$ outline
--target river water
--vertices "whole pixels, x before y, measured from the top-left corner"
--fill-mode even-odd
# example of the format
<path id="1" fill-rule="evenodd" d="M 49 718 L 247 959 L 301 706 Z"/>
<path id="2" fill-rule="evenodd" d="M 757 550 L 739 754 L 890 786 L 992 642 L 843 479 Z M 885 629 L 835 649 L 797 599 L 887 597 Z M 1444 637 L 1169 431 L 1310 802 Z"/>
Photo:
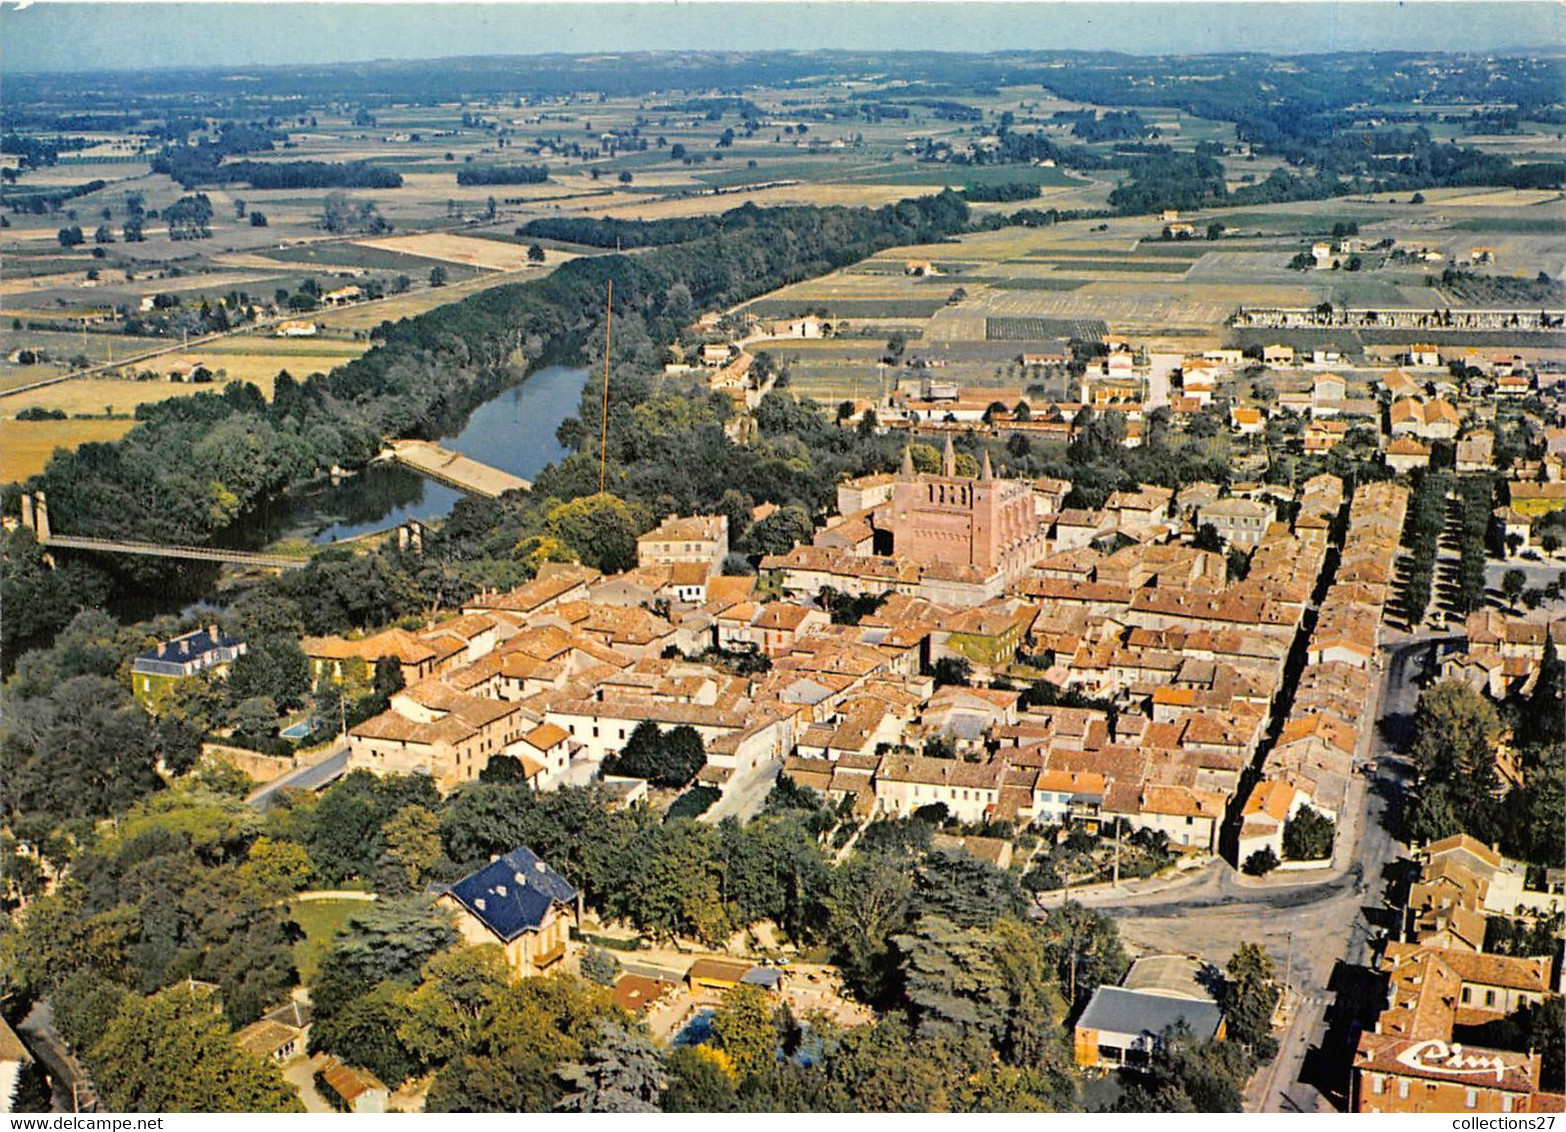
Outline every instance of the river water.
<path id="1" fill-rule="evenodd" d="M 264 542 L 284 537 L 303 538 L 322 544 L 388 529 L 410 519 L 430 520 L 446 516 L 462 493 L 401 465 L 380 460 L 336 483 L 324 483 L 287 494 L 257 524 L 264 527 Z M 533 372 L 520 384 L 507 389 L 474 410 L 458 432 L 438 438 L 440 445 L 531 481 L 544 467 L 567 454 L 554 435 L 561 422 L 575 413 L 588 375 L 585 369 L 550 365 Z"/>

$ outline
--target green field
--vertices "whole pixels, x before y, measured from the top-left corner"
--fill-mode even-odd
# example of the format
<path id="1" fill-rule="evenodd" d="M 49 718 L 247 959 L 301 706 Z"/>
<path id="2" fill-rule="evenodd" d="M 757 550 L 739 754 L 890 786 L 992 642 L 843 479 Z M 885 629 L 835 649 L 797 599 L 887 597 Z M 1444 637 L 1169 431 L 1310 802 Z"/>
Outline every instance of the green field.
<path id="1" fill-rule="evenodd" d="M 1048 255 L 1024 257 L 1026 262 L 1045 264 L 1054 263 L 1072 270 L 1100 272 L 1156 273 L 1181 275 L 1188 269 L 1189 264 L 1175 263 L 1149 262 L 1127 259 L 1080 258 L 1070 255 L 1058 256 L 1052 253 Z"/>
<path id="2" fill-rule="evenodd" d="M 1564 229 L 1561 220 L 1533 218 L 1471 217 L 1458 220 L 1448 225 L 1450 230 L 1467 232 L 1560 235 Z"/>
<path id="3" fill-rule="evenodd" d="M 937 187 L 947 185 L 986 185 L 1019 183 L 1034 184 L 1044 187 L 1081 186 L 1087 182 L 1068 175 L 1060 168 L 1014 165 L 988 166 L 932 165 L 927 164 L 896 167 L 879 166 L 875 173 L 844 178 L 860 184 L 902 184 Z M 1016 208 L 1028 207 L 1029 201 L 1006 202 Z"/>
<path id="4" fill-rule="evenodd" d="M 1101 340 L 1108 332 L 1107 326 L 1100 320 L 1058 319 L 1043 317 L 987 317 L 986 322 L 986 339 L 994 341 L 1031 341 L 1064 337 L 1095 341 Z"/>
<path id="5" fill-rule="evenodd" d="M 1003 290 L 1032 291 L 1073 291 L 1087 285 L 1091 281 L 1083 279 L 1048 277 L 996 277 L 974 276 L 970 281 L 986 283 L 995 288 Z"/>
<path id="6" fill-rule="evenodd" d="M 300 245 L 261 253 L 267 258 L 291 264 L 320 264 L 327 267 L 351 267 L 369 270 L 395 271 L 411 275 L 428 273 L 435 265 L 444 266 L 452 279 L 465 279 L 480 273 L 480 269 L 469 266 L 386 249 L 345 242 Z"/>
<path id="7" fill-rule="evenodd" d="M 333 940 L 345 928 L 351 914 L 368 908 L 368 902 L 348 899 L 332 899 L 328 900 L 294 901 L 290 908 L 291 917 L 305 933 L 305 938 L 294 945 L 294 957 L 301 983 L 307 986 L 314 976 L 321 961 L 329 951 Z"/>

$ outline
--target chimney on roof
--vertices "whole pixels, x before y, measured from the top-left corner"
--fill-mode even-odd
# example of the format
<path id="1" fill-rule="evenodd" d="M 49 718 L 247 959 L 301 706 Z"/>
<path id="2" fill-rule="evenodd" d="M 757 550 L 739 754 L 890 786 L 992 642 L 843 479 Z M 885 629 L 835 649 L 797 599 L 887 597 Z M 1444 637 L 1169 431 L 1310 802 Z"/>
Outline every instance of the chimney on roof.
<path id="1" fill-rule="evenodd" d="M 213 643 L 217 643 L 220 638 L 218 625 L 213 624 L 208 626 L 208 634 Z"/>

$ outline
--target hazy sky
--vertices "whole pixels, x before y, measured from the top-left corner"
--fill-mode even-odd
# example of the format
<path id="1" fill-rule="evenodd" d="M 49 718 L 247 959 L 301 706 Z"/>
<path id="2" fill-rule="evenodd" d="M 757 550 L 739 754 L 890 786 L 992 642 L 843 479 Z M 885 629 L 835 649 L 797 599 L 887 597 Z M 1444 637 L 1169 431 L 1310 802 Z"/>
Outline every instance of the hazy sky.
<path id="1" fill-rule="evenodd" d="M 854 2 L 832 3 L 707 2 L 575 3 L 232 3 L 12 3 L 0 8 L 0 71 L 20 71 L 222 66 L 493 54 L 690 49 L 820 48 L 991 51 L 1013 48 L 1112 49 L 1136 53 L 1244 50 L 1286 53 L 1369 49 L 1486 50 L 1566 47 L 1566 8 L 1557 3 L 1364 0 L 1347 3 L 1038 3 Z"/>

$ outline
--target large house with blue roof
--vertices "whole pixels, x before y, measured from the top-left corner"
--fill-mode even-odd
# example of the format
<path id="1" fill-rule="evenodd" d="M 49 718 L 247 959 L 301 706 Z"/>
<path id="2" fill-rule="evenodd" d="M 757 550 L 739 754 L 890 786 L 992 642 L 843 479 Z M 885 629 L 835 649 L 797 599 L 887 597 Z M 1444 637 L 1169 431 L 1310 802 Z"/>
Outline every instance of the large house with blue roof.
<path id="1" fill-rule="evenodd" d="M 161 702 L 178 683 L 205 672 L 224 675 L 232 662 L 245 652 L 245 643 L 239 639 L 221 634 L 215 625 L 160 643 L 156 648 L 135 657 L 132 664 L 132 691 L 147 710 L 156 711 Z"/>
<path id="2" fill-rule="evenodd" d="M 542 974 L 565 956 L 570 940 L 570 928 L 576 923 L 578 894 L 574 887 L 526 847 L 518 847 L 458 881 L 437 899 L 439 905 L 456 911 L 458 932 L 469 945 L 502 944 L 514 978 L 526 978 Z"/>

